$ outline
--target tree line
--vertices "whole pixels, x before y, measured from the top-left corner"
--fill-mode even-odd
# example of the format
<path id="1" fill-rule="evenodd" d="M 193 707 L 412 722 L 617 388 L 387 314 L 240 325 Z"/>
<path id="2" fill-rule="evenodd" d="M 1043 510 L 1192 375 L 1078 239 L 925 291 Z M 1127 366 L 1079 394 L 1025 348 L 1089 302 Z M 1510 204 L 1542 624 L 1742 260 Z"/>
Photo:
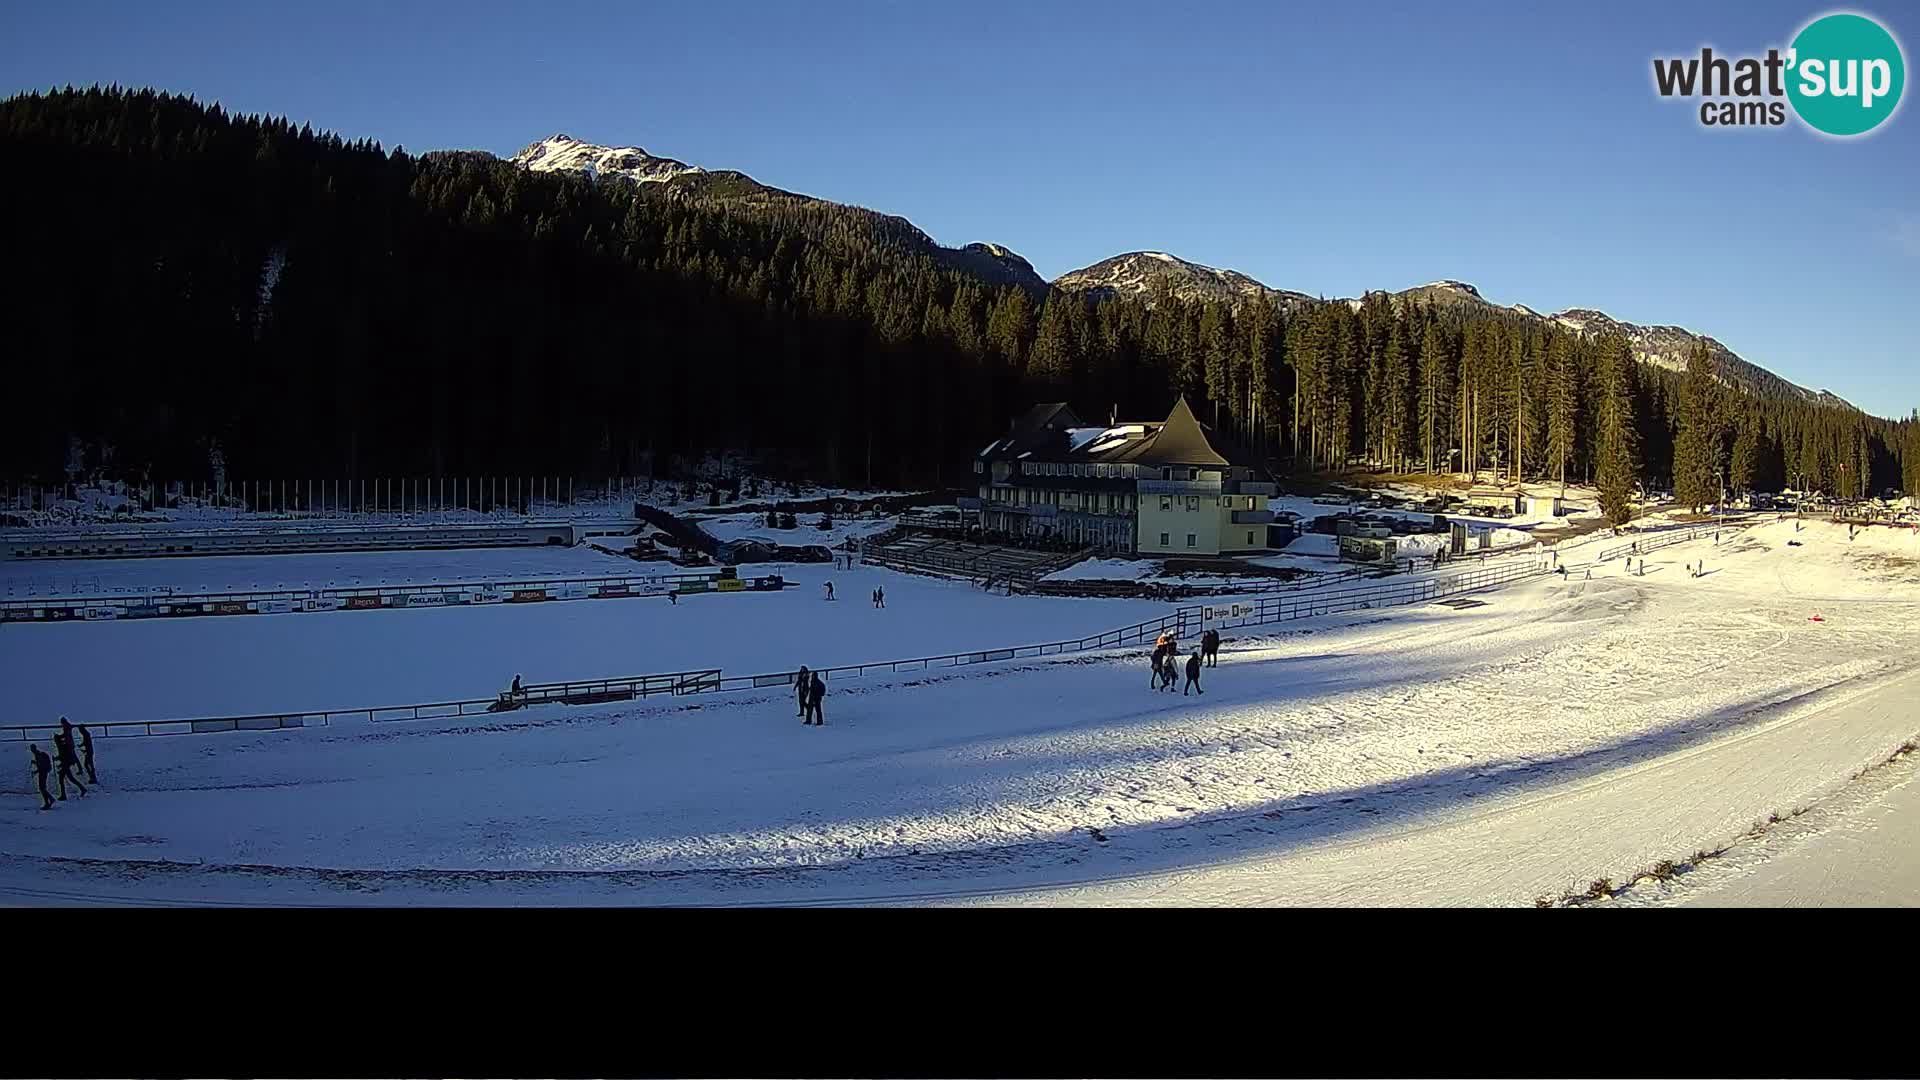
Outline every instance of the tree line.
<path id="1" fill-rule="evenodd" d="M 202 477 L 217 445 L 232 476 L 644 473 L 670 456 L 732 451 L 758 456 L 766 470 L 843 484 L 920 486 L 970 483 L 970 456 L 1035 399 L 1066 398 L 1085 416 L 1159 417 L 1184 392 L 1205 418 L 1280 469 L 1467 470 L 1604 485 L 1767 488 L 1789 485 L 1853 494 L 1920 482 L 1920 425 L 1782 397 L 1754 398 L 1715 379 L 1705 354 L 1684 374 L 1635 363 L 1625 340 L 1591 337 L 1513 313 L 1392 301 L 1229 304 L 1180 299 L 1165 281 L 1145 296 L 1108 296 L 1007 284 L 938 257 L 903 219 L 777 191 L 730 172 L 638 185 L 530 172 L 484 153 L 409 153 L 154 91 L 101 87 L 22 95 L 0 103 L 0 191 L 16 256 L 0 272 L 10 302 L 14 408 L 0 433 L 0 470 L 20 479 L 58 475 L 75 440 L 127 479 Z"/>

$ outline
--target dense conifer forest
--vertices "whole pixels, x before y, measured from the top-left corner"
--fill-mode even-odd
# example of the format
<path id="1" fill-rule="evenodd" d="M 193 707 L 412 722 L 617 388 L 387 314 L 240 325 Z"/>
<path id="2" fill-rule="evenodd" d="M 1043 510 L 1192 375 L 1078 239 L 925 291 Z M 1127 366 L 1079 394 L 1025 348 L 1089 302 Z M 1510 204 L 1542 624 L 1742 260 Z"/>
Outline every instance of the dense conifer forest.
<path id="1" fill-rule="evenodd" d="M 1159 294 L 1128 299 L 1000 283 L 932 256 L 901 219 L 777 191 L 725 172 L 642 186 L 531 172 L 483 153 L 409 153 L 157 92 L 100 88 L 18 96 L 0 104 L 0 189 L 6 214 L 7 422 L 0 431 L 0 472 L 13 479 L 60 477 L 73 439 L 123 479 L 203 478 L 216 443 L 234 477 L 642 474 L 672 456 L 734 450 L 821 482 L 912 486 L 961 484 L 973 453 L 1035 399 L 1067 399 L 1085 416 L 1159 417 L 1184 392 L 1204 419 L 1261 452 L 1281 472 L 1361 466 L 1593 481 L 1614 492 L 1673 485 L 1682 500 L 1705 506 L 1720 490 L 1795 486 L 1854 496 L 1896 486 L 1920 492 L 1920 422 L 1885 420 L 1833 405 L 1751 396 L 1718 381 L 1704 352 L 1682 374 L 1635 362 L 1624 339 L 1587 337 L 1542 320 L 1391 301 L 1210 304 Z"/>

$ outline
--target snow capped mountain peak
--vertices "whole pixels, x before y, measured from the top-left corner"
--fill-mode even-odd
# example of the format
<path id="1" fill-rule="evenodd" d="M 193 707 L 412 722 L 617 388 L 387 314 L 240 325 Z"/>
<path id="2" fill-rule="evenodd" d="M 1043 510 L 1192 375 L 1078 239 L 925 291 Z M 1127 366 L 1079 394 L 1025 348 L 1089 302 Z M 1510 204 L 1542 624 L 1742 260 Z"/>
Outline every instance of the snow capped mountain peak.
<path id="1" fill-rule="evenodd" d="M 1162 251 L 1135 251 L 1116 256 L 1061 276 L 1052 283 L 1059 288 L 1116 295 L 1149 296 L 1162 280 L 1168 282 L 1175 296 L 1184 299 L 1195 298 L 1233 303 L 1263 295 L 1287 304 L 1308 300 L 1305 295 L 1273 289 L 1241 272 L 1220 269 L 1188 261 Z"/>
<path id="2" fill-rule="evenodd" d="M 591 177 L 618 176 L 640 183 L 666 181 L 682 175 L 704 173 L 704 169 L 672 159 L 655 156 L 638 147 L 609 147 L 584 142 L 564 133 L 558 133 L 540 142 L 530 145 L 510 160 L 535 172 L 581 172 Z"/>
<path id="3" fill-rule="evenodd" d="M 1452 279 L 1442 279 L 1437 281 L 1431 282 L 1420 288 L 1427 289 L 1444 290 L 1464 294 L 1477 299 L 1483 299 L 1478 289 L 1472 284 Z"/>

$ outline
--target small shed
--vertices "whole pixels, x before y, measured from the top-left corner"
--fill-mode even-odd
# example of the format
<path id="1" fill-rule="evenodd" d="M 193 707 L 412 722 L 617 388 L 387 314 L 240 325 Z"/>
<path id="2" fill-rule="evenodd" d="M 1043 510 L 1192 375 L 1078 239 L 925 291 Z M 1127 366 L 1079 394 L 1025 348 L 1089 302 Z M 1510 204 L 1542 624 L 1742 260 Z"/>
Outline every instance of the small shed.
<path id="1" fill-rule="evenodd" d="M 1468 492 L 1467 501 L 1470 505 L 1489 508 L 1498 513 L 1519 513 L 1523 507 L 1522 503 L 1523 497 L 1519 491 L 1496 487 L 1474 487 Z"/>
<path id="2" fill-rule="evenodd" d="M 1556 517 L 1563 516 L 1565 512 L 1562 498 L 1557 495 L 1536 495 L 1527 496 L 1526 509 L 1529 516 L 1536 517 Z"/>

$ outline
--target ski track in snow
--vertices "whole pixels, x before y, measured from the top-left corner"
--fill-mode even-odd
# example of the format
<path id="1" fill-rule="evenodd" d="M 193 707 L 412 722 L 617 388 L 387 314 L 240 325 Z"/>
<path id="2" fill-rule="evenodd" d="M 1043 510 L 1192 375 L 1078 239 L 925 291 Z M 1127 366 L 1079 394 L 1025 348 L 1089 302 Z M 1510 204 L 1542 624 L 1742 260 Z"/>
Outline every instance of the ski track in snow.
<path id="1" fill-rule="evenodd" d="M 1526 903 L 1729 841 L 1768 813 L 1826 795 L 1920 728 L 1920 719 L 1884 702 L 1911 700 L 1920 589 L 1864 575 L 1840 529 L 1770 522 L 1728 546 L 1699 541 L 1655 553 L 1645 577 L 1625 576 L 1621 561 L 1484 595 L 1468 610 L 1431 606 L 1308 620 L 1230 642 L 1198 699 L 1148 691 L 1144 656 L 1085 657 L 831 684 L 825 730 L 802 728 L 784 691 L 406 724 L 106 743 L 102 795 L 41 815 L 25 797 L 6 800 L 9 834 L 0 883 L 40 893 L 279 902 L 823 902 L 925 899 L 1099 903 Z M 1881 533 L 1867 543 L 1900 554 L 1912 539 Z M 1704 555 L 1710 575 L 1690 580 L 1679 568 Z M 915 588 L 888 574 L 889 601 Z"/>

